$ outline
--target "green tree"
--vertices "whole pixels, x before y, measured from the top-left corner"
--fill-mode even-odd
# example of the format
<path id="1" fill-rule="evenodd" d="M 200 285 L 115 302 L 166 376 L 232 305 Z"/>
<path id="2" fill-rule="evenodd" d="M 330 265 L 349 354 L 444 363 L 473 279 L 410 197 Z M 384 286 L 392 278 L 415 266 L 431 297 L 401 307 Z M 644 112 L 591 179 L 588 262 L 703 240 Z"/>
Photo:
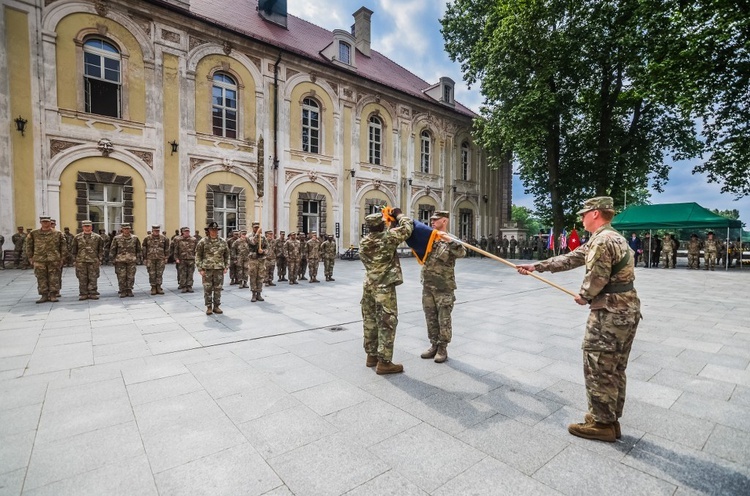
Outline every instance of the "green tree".
<path id="1" fill-rule="evenodd" d="M 716 214 L 720 215 L 729 219 L 738 220 L 740 216 L 739 210 L 735 209 L 727 210 L 723 210 L 713 209 L 712 212 Z"/>
<path id="2" fill-rule="evenodd" d="M 651 91 L 651 73 L 647 70 L 651 40 L 642 32 L 651 18 L 663 15 L 656 2 L 650 4 L 637 0 L 586 0 L 575 2 L 560 0 L 456 0 L 449 5 L 441 22 L 447 50 L 452 59 L 460 61 L 465 80 L 470 84 L 480 84 L 485 101 L 475 127 L 478 142 L 493 156 L 501 150 L 511 150 L 518 162 L 521 178 L 527 193 L 534 195 L 536 211 L 541 218 L 551 220 L 556 232 L 575 221 L 571 215 L 584 198 L 596 195 L 611 195 L 620 206 L 627 192 L 644 191 L 650 183 L 660 192 L 668 177 L 669 167 L 664 160 L 665 152 L 675 159 L 692 158 L 700 152 L 700 143 L 696 140 L 693 123 L 675 102 L 657 98 L 658 93 Z"/>
<path id="3" fill-rule="evenodd" d="M 527 237 L 537 234 L 542 226 L 540 219 L 536 216 L 532 210 L 527 207 L 512 205 L 511 210 L 512 208 L 511 220 L 518 223 L 518 226 L 525 228 Z"/>

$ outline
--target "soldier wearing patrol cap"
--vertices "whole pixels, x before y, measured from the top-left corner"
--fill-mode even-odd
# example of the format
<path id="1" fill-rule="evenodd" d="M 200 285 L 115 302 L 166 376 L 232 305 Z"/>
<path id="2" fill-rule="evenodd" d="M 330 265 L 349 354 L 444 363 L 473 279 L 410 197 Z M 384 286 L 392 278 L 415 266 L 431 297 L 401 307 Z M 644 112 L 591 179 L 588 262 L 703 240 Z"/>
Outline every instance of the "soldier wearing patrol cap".
<path id="1" fill-rule="evenodd" d="M 36 276 L 40 298 L 36 303 L 50 302 L 57 302 L 61 283 L 61 272 L 63 263 L 68 255 L 68 246 L 62 233 L 52 228 L 49 216 L 41 216 L 40 220 L 41 228 L 32 231 L 26 239 L 25 248 L 27 256 Z"/>
<path id="2" fill-rule="evenodd" d="M 76 276 L 79 282 L 79 300 L 85 300 L 90 299 L 95 300 L 99 299 L 98 284 L 98 279 L 100 275 L 100 267 L 104 254 L 104 241 L 99 234 L 93 232 L 93 223 L 89 220 L 81 221 L 82 231 L 75 236 L 71 246 L 72 257 L 75 263 Z"/>
<path id="3" fill-rule="evenodd" d="M 259 222 L 252 222 L 252 232 L 248 239 L 249 252 L 248 257 L 248 275 L 252 293 L 251 302 L 264 301 L 262 295 L 263 281 L 265 274 L 265 260 L 268 247 L 268 242 L 261 231 Z"/>
<path id="4" fill-rule="evenodd" d="M 142 244 L 143 258 L 148 270 L 149 280 L 151 287 L 151 295 L 163 295 L 164 293 L 162 286 L 164 269 L 169 256 L 169 250 L 170 242 L 168 238 L 162 234 L 160 225 L 152 225 L 151 234 L 145 238 Z"/>
<path id="5" fill-rule="evenodd" d="M 230 247 L 230 261 L 233 261 L 235 266 L 235 274 L 234 279 L 237 284 L 239 289 L 247 288 L 248 269 L 247 265 L 249 258 L 249 248 L 247 234 L 247 230 L 241 230 L 239 239 L 233 242 L 233 243 Z"/>
<path id="6" fill-rule="evenodd" d="M 297 237 L 295 232 L 289 232 L 289 239 L 283 244 L 283 253 L 289 276 L 289 284 L 294 285 L 298 284 L 297 279 L 299 271 L 300 251 L 300 242 L 295 238 Z"/>
<path id="7" fill-rule="evenodd" d="M 276 255 L 277 263 L 277 267 L 278 281 L 280 282 L 287 281 L 286 275 L 287 271 L 287 265 L 286 258 L 284 254 L 284 246 L 286 242 L 285 235 L 285 231 L 280 231 L 278 239 L 274 240 L 274 250 Z"/>
<path id="8" fill-rule="evenodd" d="M 585 265 L 587 271 L 575 302 L 581 305 L 591 305 L 583 343 L 584 377 L 588 400 L 588 410 L 583 423 L 569 425 L 568 429 L 571 434 L 583 438 L 613 442 L 620 437 L 619 419 L 622 415 L 626 393 L 626 378 L 625 373 L 631 348 L 641 316 L 639 299 L 633 284 L 635 278 L 634 255 L 626 239 L 611 227 L 610 223 L 614 215 L 614 205 L 611 197 L 596 197 L 586 201 L 579 213 L 582 217 L 584 228 L 592 234 L 587 243 L 566 254 L 533 264 L 517 266 L 520 274 L 527 274 L 535 270 L 555 272 L 569 270 Z"/>
<path id="9" fill-rule="evenodd" d="M 113 238 L 110 247 L 110 259 L 114 266 L 118 281 L 119 291 L 120 298 L 129 297 L 134 297 L 133 290 L 137 262 L 141 257 L 141 246 L 139 238 L 131 233 L 131 226 L 128 222 L 120 225 L 121 233 Z"/>
<path id="10" fill-rule="evenodd" d="M 202 278 L 204 289 L 204 298 L 207 315 L 224 313 L 220 307 L 224 275 L 227 271 L 229 263 L 229 249 L 227 243 L 218 235 L 219 225 L 215 222 L 210 222 L 207 227 L 208 235 L 198 242 L 196 250 L 196 265 Z"/>
<path id="11" fill-rule="evenodd" d="M 230 260 L 229 269 L 230 281 L 230 285 L 234 285 L 240 283 L 237 279 L 237 267 L 236 258 L 232 257 L 231 251 L 233 244 L 239 240 L 241 234 L 239 230 L 233 230 L 230 237 L 226 240 L 227 246 L 230 251 Z"/>
<path id="12" fill-rule="evenodd" d="M 181 236 L 177 238 L 173 244 L 173 252 L 178 275 L 178 289 L 183 293 L 190 293 L 194 292 L 192 287 L 194 282 L 193 278 L 195 270 L 195 254 L 198 241 L 195 237 L 191 236 L 189 227 L 181 227 Z"/>
<path id="13" fill-rule="evenodd" d="M 274 282 L 274 271 L 276 267 L 277 260 L 276 245 L 273 231 L 267 230 L 265 233 L 266 239 L 268 246 L 265 259 L 265 271 L 264 282 L 266 286 L 277 286 Z"/>
<path id="14" fill-rule="evenodd" d="M 310 239 L 306 242 L 307 250 L 308 268 L 310 277 L 309 282 L 312 283 L 317 283 L 321 282 L 317 278 L 317 274 L 320 261 L 321 250 L 320 248 L 321 244 L 316 231 L 312 231 L 310 234 Z"/>

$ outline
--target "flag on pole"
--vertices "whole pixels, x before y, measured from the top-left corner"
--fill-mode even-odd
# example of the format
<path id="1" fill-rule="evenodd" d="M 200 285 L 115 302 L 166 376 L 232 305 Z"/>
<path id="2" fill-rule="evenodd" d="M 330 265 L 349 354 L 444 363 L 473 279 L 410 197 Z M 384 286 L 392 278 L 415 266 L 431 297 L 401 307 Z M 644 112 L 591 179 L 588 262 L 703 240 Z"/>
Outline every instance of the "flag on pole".
<path id="1" fill-rule="evenodd" d="M 553 228 L 550 228 L 547 249 L 550 250 L 554 251 L 555 246 L 554 239 L 554 235 Z"/>
<path id="2" fill-rule="evenodd" d="M 567 233 L 565 228 L 563 228 L 562 234 L 561 234 L 559 243 L 559 247 L 562 253 L 566 250 L 567 246 Z"/>
<path id="3" fill-rule="evenodd" d="M 568 238 L 567 244 L 571 251 L 575 250 L 575 249 L 581 245 L 581 242 L 578 234 L 575 228 L 574 228 Z"/>

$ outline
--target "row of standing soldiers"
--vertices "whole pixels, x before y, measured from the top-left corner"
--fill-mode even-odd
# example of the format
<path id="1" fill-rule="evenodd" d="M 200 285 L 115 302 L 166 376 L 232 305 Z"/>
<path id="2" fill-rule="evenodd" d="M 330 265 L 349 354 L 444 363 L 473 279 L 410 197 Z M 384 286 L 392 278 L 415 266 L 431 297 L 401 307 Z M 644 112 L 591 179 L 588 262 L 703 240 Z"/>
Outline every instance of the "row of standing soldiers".
<path id="1" fill-rule="evenodd" d="M 514 235 L 495 238 L 492 234 L 486 237 L 483 234 L 480 239 L 473 237 L 468 241 L 464 238 L 463 241 L 490 253 L 503 258 L 518 259 L 531 259 L 536 257 L 539 261 L 548 258 L 547 242 L 541 235 L 532 239 L 526 238 L 521 235 L 517 241 Z M 469 257 L 478 256 L 473 252 L 469 252 Z"/>
<path id="2" fill-rule="evenodd" d="M 732 265 L 732 258 L 740 265 L 743 249 L 741 240 L 731 241 L 727 244 L 724 240 L 717 239 L 712 231 L 708 231 L 705 241 L 701 239 L 694 232 L 686 245 L 687 253 L 688 269 L 700 269 L 701 250 L 703 252 L 704 262 L 704 270 L 714 270 L 716 265 L 722 266 L 726 264 L 727 256 L 730 256 L 730 268 Z M 673 234 L 666 233 L 661 240 L 658 235 L 653 235 L 646 233 L 642 239 L 632 232 L 627 242 L 636 254 L 635 262 L 636 267 L 641 260 L 645 267 L 659 267 L 660 262 L 662 268 L 675 268 L 677 255 L 680 243 Z"/>

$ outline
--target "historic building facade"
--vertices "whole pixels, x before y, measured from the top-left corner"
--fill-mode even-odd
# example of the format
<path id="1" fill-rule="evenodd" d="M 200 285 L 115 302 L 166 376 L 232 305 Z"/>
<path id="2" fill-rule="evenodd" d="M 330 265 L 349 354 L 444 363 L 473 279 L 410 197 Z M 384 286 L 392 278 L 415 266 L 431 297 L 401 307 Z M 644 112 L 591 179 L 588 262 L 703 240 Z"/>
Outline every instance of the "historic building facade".
<path id="1" fill-rule="evenodd" d="M 255 0 L 3 0 L 0 12 L 0 66 L 9 70 L 0 72 L 0 145 L 6 151 L 0 164 L 0 233 L 11 234 L 17 226 L 36 227 L 39 214 L 57 217 L 59 226 L 75 230 L 85 218 L 110 231 L 129 221 L 142 236 L 152 224 L 161 224 L 168 233 L 184 225 L 201 230 L 209 220 L 217 220 L 225 232 L 258 220 L 265 229 L 338 233 L 340 248 L 359 242 L 365 215 L 384 204 L 399 206 L 414 217 L 425 221 L 434 210 L 450 210 L 453 232 L 469 236 L 491 233 L 510 220 L 510 166 L 489 170 L 484 152 L 471 141 L 472 112 L 453 99 L 453 81 L 446 77 L 431 85 L 370 48 L 371 11 L 363 7 L 355 13 L 353 30 L 326 30 Z"/>

